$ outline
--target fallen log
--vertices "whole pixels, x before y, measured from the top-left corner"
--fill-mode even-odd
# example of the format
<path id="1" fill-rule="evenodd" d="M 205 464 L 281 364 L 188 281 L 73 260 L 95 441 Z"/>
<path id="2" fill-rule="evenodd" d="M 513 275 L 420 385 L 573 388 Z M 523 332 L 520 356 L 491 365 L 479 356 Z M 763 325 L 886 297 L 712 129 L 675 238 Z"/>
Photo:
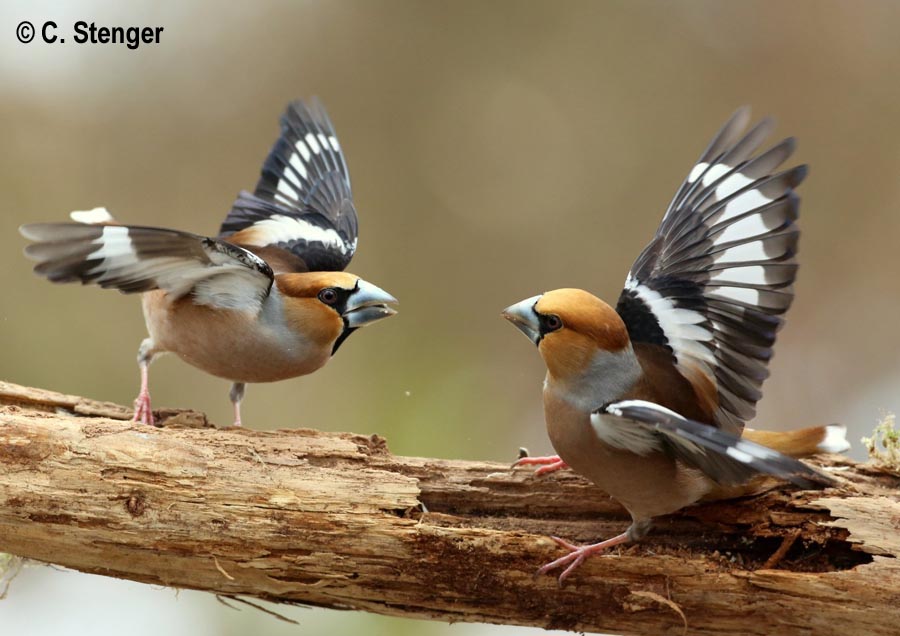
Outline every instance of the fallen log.
<path id="1" fill-rule="evenodd" d="M 162 428 L 132 423 L 130 408 L 0 382 L 0 551 L 86 572 L 162 585 L 272 601 L 448 621 L 472 621 L 627 634 L 705 634 L 897 634 L 900 619 L 900 474 L 888 467 L 831 456 L 813 462 L 836 477 L 841 485 L 824 491 L 799 491 L 783 484 L 766 482 L 755 496 L 695 506 L 661 520 L 643 543 L 587 562 L 560 588 L 553 577 L 534 577 L 535 568 L 561 554 L 548 533 L 586 542 L 618 533 L 629 523 L 626 513 L 598 489 L 566 470 L 540 479 L 505 464 L 393 456 L 382 438 L 302 429 L 267 432 L 212 426 L 200 412 L 158 412 Z"/>

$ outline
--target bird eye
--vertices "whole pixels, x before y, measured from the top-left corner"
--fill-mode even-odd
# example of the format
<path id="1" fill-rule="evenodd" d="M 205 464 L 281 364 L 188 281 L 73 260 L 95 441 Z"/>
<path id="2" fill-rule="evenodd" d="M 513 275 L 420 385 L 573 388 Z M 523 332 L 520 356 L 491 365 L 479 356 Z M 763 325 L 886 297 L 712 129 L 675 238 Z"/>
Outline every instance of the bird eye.
<path id="1" fill-rule="evenodd" d="M 338 294 L 336 290 L 332 288 L 327 288 L 319 291 L 318 297 L 322 302 L 328 305 L 332 305 L 337 302 L 338 298 Z"/>
<path id="2" fill-rule="evenodd" d="M 559 329 L 563 326 L 562 320 L 556 315 L 551 314 L 544 317 L 544 323 L 546 331 L 549 332 L 555 331 Z"/>

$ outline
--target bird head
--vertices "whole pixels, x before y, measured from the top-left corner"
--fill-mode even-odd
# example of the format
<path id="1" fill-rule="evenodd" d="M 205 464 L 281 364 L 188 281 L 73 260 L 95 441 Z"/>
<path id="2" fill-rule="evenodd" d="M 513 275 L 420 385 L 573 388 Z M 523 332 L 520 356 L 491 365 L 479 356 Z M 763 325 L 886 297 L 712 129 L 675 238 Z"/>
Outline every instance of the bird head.
<path id="1" fill-rule="evenodd" d="M 630 340 L 624 322 L 612 307 L 588 292 L 577 289 L 559 289 L 526 299 L 505 309 L 501 314 L 530 339 L 538 348 L 551 376 L 563 380 L 586 372 L 598 357 L 606 353 L 619 353 L 628 348 Z"/>
<path id="2" fill-rule="evenodd" d="M 285 313 L 289 323 L 300 332 L 306 334 L 321 345 L 331 345 L 333 355 L 348 336 L 359 328 L 396 314 L 396 310 L 387 305 L 398 302 L 393 296 L 375 285 L 347 272 L 329 271 L 277 275 L 276 280 L 279 290 L 285 298 Z"/>

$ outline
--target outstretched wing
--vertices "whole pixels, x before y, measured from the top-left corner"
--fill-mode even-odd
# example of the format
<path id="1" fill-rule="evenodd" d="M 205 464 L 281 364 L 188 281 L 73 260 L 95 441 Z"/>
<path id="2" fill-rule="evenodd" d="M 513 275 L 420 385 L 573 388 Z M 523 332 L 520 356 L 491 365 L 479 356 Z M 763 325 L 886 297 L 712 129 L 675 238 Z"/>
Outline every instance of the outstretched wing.
<path id="1" fill-rule="evenodd" d="M 746 421 L 754 416 L 776 335 L 793 298 L 792 286 L 797 270 L 795 256 L 799 234 L 796 224 L 799 201 L 793 190 L 805 178 L 805 165 L 779 172 L 778 168 L 791 154 L 795 145 L 791 138 L 760 154 L 753 156 L 773 125 L 767 118 L 742 135 L 749 121 L 749 109 L 739 109 L 714 138 L 674 197 L 656 234 L 632 266 L 617 306 L 633 342 L 653 343 L 669 348 L 680 371 L 687 376 L 700 372 L 707 376 L 717 390 L 716 425 L 738 435 Z"/>
<path id="2" fill-rule="evenodd" d="M 308 104 L 301 101 L 291 102 L 281 119 L 281 134 L 264 163 L 261 176 L 254 193 L 241 192 L 221 227 L 220 236 L 231 242 L 259 252 L 280 271 L 342 271 L 349 263 L 356 249 L 358 230 L 357 214 L 353 204 L 348 170 L 336 134 L 324 108 L 316 98 Z"/>
<path id="3" fill-rule="evenodd" d="M 35 242 L 26 248 L 26 255 L 37 262 L 34 271 L 54 282 L 76 282 L 89 283 L 130 293 L 162 289 L 175 299 L 191 294 L 195 303 L 221 308 L 257 311 L 270 290 L 273 280 L 273 271 L 265 262 L 249 251 L 220 240 L 178 231 L 148 227 L 70 223 L 27 224 L 19 229 L 23 236 Z"/>
<path id="4" fill-rule="evenodd" d="M 791 482 L 800 487 L 809 489 L 834 484 L 832 479 L 797 460 L 764 446 L 705 424 L 688 419 L 655 403 L 639 400 L 627 400 L 608 404 L 592 413 L 591 422 L 599 437 L 610 445 L 645 454 L 652 451 L 664 451 L 704 473 L 719 484 L 730 485 L 743 483 L 758 473 L 769 474 Z"/>

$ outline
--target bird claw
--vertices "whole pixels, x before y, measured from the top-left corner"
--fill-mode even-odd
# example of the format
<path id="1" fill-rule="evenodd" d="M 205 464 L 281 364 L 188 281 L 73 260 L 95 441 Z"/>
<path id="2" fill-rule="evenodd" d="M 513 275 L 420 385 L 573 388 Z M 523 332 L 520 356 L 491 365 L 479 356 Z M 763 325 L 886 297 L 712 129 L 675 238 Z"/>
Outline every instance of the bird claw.
<path id="1" fill-rule="evenodd" d="M 149 392 L 145 391 L 141 391 L 134 402 L 134 413 L 132 421 L 139 422 L 150 425 L 154 425 L 154 417 L 151 408 L 151 401 Z"/>
<path id="2" fill-rule="evenodd" d="M 565 568 L 558 578 L 558 586 L 562 586 L 564 582 L 586 559 L 594 554 L 601 553 L 614 546 L 629 541 L 625 532 L 608 540 L 593 544 L 583 545 L 574 544 L 559 537 L 553 536 L 549 537 L 557 544 L 570 551 L 566 555 L 546 564 L 537 570 L 535 576 L 546 574 L 555 569 L 565 566 Z"/>
<path id="3" fill-rule="evenodd" d="M 556 536 L 549 537 L 555 542 L 566 549 L 571 551 L 575 551 L 582 547 L 578 545 Z"/>
<path id="4" fill-rule="evenodd" d="M 570 550 L 569 554 L 566 555 L 546 564 L 537 570 L 536 576 L 544 575 L 557 568 L 566 566 L 562 573 L 558 576 L 558 583 L 561 588 L 565 579 L 592 553 L 587 550 L 594 546 L 576 546 L 565 541 L 557 537 L 550 537 L 557 543 Z"/>
<path id="5" fill-rule="evenodd" d="M 521 466 L 534 465 L 540 466 L 534 473 L 535 476 L 541 476 L 565 468 L 569 466 L 558 456 L 532 457 L 525 457 L 520 457 L 517 461 L 512 464 L 512 468 L 516 468 Z"/>

